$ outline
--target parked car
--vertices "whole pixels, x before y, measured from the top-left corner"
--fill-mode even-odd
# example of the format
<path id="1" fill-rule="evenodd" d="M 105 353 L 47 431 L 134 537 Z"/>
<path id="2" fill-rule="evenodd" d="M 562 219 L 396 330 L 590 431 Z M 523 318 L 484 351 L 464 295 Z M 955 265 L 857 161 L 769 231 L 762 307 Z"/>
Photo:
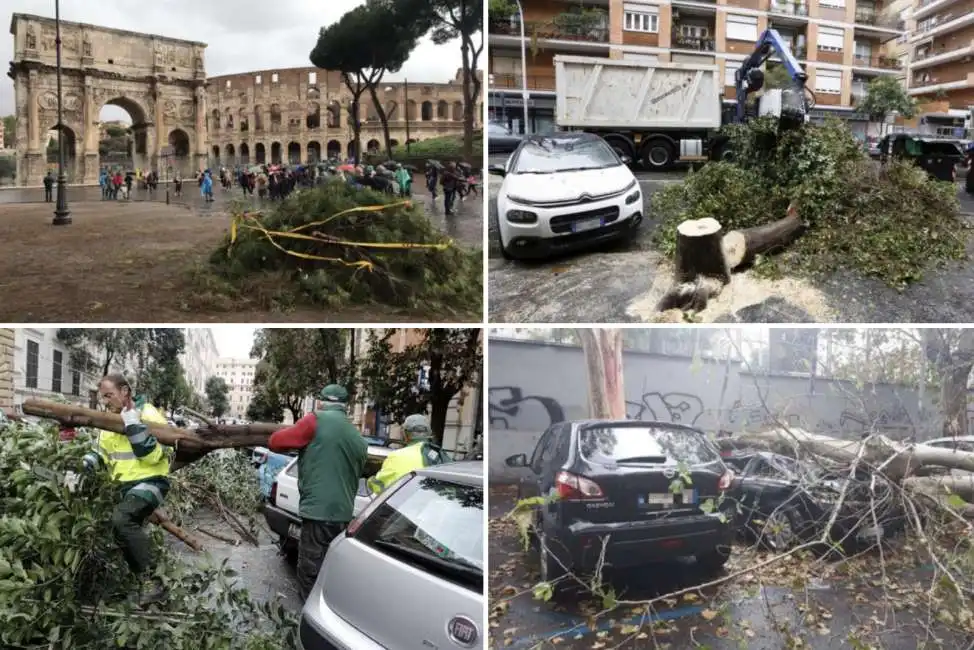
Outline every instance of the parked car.
<path id="1" fill-rule="evenodd" d="M 262 503 L 266 504 L 271 498 L 273 486 L 280 472 L 284 470 L 293 459 L 293 455 L 272 452 L 266 449 L 256 463 L 256 470 L 259 483 Z"/>
<path id="2" fill-rule="evenodd" d="M 916 165 L 925 170 L 930 177 L 940 181 L 956 182 L 956 166 L 965 162 L 965 154 L 955 141 L 921 137 L 899 133 L 885 136 L 880 143 L 880 160 L 884 163 L 891 158 L 912 160 Z"/>
<path id="3" fill-rule="evenodd" d="M 646 421 L 585 420 L 556 423 L 543 433 L 529 460 L 525 453 L 507 457 L 507 466 L 529 470 L 517 489 L 519 499 L 552 495 L 558 496 L 536 510 L 533 540 L 539 551 L 542 581 L 553 583 L 570 570 L 585 572 L 596 568 L 604 537 L 609 539 L 605 557 L 607 564 L 618 569 L 691 555 L 709 570 L 717 570 L 728 561 L 735 533 L 733 500 L 720 498 L 731 488 L 734 473 L 725 465 L 713 443 L 699 430 L 686 426 Z"/>
<path id="4" fill-rule="evenodd" d="M 465 461 L 430 467 L 407 475 L 376 498 L 332 543 L 326 555 L 314 587 L 303 608 L 299 632 L 300 647 L 306 650 L 332 649 L 433 648 L 477 648 L 483 646 L 484 564 L 485 528 L 483 522 L 484 463 Z"/>
<path id="5" fill-rule="evenodd" d="M 744 537 L 774 551 L 783 551 L 797 544 L 812 541 L 822 535 L 845 484 L 850 481 L 847 469 L 831 470 L 769 452 L 757 452 L 734 482 L 733 494 L 740 506 L 740 527 Z M 893 534 L 905 527 L 905 515 L 889 482 L 879 474 L 872 475 L 862 469 L 847 487 L 841 508 L 831 531 L 831 539 L 841 543 L 845 551 L 853 551 Z"/>
<path id="6" fill-rule="evenodd" d="M 514 152 L 520 144 L 522 140 L 522 136 L 515 134 L 504 124 L 496 122 L 489 122 L 487 126 L 486 136 L 488 141 L 488 154 L 502 154 Z"/>
<path id="7" fill-rule="evenodd" d="M 489 166 L 489 172 L 504 178 L 495 201 L 495 214 L 501 254 L 507 259 L 545 256 L 553 253 L 569 251 L 606 241 L 633 237 L 643 218 L 643 204 L 640 186 L 626 163 L 602 138 L 592 134 L 567 132 L 544 136 L 531 136 L 525 139 L 506 164 Z"/>
<path id="8" fill-rule="evenodd" d="M 974 452 L 974 436 L 957 436 L 955 437 L 944 437 L 922 442 L 919 446 L 925 446 L 955 451 L 966 452 Z M 965 470 L 957 469 L 949 469 L 945 467 L 933 466 L 922 468 L 921 475 L 948 475 L 963 476 L 971 474 Z"/>
<path id="9" fill-rule="evenodd" d="M 269 497 L 263 508 L 264 517 L 271 531 L 278 536 L 278 545 L 291 563 L 296 560 L 298 543 L 300 539 L 301 521 L 299 514 L 298 459 L 294 458 L 277 475 L 271 486 Z M 371 493 L 365 481 L 376 474 L 381 467 L 383 460 L 394 450 L 384 446 L 368 446 L 368 462 L 360 480 L 354 508 L 355 515 L 360 512 L 372 501 Z"/>
<path id="10" fill-rule="evenodd" d="M 974 164 L 970 164 L 966 175 L 965 184 L 965 189 L 968 194 L 974 195 Z"/>

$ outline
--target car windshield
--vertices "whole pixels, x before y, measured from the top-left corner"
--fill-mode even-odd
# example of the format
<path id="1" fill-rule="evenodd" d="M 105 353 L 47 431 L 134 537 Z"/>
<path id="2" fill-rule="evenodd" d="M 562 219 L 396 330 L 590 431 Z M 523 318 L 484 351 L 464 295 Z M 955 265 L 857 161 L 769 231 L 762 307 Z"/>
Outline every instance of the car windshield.
<path id="1" fill-rule="evenodd" d="M 500 124 L 494 123 L 490 123 L 488 126 L 488 135 L 511 135 L 511 131 L 505 126 Z"/>
<path id="2" fill-rule="evenodd" d="M 582 455 L 590 461 L 605 464 L 640 462 L 674 465 L 681 462 L 693 465 L 712 463 L 720 458 L 718 453 L 701 433 L 680 428 L 655 425 L 651 426 L 596 426 L 583 428 L 580 434 L 579 444 Z"/>
<path id="3" fill-rule="evenodd" d="M 571 140 L 544 138 L 525 142 L 517 154 L 512 171 L 515 174 L 541 174 L 609 168 L 622 164 L 614 152 L 604 141 L 597 139 Z"/>
<path id="4" fill-rule="evenodd" d="M 484 537 L 483 522 L 483 487 L 465 485 L 428 477 L 414 477 L 393 493 L 364 524 L 356 539 L 368 543 L 405 562 L 413 563 L 448 580 L 460 582 L 479 590 L 482 586 Z"/>

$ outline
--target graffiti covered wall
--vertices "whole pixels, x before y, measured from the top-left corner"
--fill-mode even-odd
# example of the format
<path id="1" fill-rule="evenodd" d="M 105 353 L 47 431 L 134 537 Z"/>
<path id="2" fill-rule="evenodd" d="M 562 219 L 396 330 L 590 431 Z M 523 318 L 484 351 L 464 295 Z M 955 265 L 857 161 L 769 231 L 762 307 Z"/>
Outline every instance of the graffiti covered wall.
<path id="1" fill-rule="evenodd" d="M 711 433 L 721 430 L 736 432 L 777 421 L 855 439 L 866 429 L 876 429 L 893 438 L 902 438 L 915 433 L 919 439 L 938 437 L 941 425 L 939 412 L 927 405 L 924 417 L 920 422 L 918 397 L 914 389 L 888 384 L 870 385 L 861 390 L 849 383 L 784 375 L 753 375 L 740 364 L 636 352 L 624 353 L 624 375 L 628 418 L 689 424 Z M 531 452 L 541 433 L 553 422 L 588 417 L 587 380 L 583 355 L 579 347 L 538 342 L 490 339 L 489 346 L 489 468 L 491 480 L 516 480 L 517 476 L 503 462 L 508 455 Z"/>

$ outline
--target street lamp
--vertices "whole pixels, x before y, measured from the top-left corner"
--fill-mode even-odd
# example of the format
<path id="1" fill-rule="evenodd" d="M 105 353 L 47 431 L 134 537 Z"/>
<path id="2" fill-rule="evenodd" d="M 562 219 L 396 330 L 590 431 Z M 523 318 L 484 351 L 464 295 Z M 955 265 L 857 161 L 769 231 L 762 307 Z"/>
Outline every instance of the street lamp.
<path id="1" fill-rule="evenodd" d="M 408 80 L 404 80 L 403 90 L 404 88 L 404 111 L 406 135 L 406 141 L 407 157 L 410 153 L 411 148 L 410 143 L 410 119 L 408 107 Z M 385 88 L 385 92 L 392 92 L 394 89 L 390 86 Z"/>
<path id="2" fill-rule="evenodd" d="M 525 22 L 521 0 L 515 0 L 518 10 L 520 26 L 521 56 L 522 90 L 523 113 L 524 125 L 524 133 L 528 133 L 528 99 L 529 95 L 527 87 Z"/>
<path id="3" fill-rule="evenodd" d="M 62 80 L 59 0 L 55 0 L 56 46 L 57 109 L 58 141 L 58 170 L 56 208 L 54 214 L 53 225 L 67 225 L 73 223 L 67 205 L 66 188 L 66 180 L 64 168 L 64 127 L 62 121 Z"/>

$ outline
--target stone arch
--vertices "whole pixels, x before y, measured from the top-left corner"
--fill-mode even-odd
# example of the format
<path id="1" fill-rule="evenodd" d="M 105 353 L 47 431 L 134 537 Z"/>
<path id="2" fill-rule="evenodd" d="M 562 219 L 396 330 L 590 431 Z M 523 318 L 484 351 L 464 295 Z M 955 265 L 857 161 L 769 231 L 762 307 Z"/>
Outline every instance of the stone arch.
<path id="1" fill-rule="evenodd" d="M 227 163 L 231 166 L 235 165 L 237 161 L 235 148 L 233 144 L 227 144 L 225 148 L 225 159 Z"/>
<path id="2" fill-rule="evenodd" d="M 271 145 L 271 164 L 280 164 L 281 162 L 282 147 L 280 142 L 273 142 Z"/>
<path id="3" fill-rule="evenodd" d="M 407 113 L 409 121 L 416 121 L 418 113 L 417 110 L 417 103 L 411 99 L 407 101 Z"/>
<path id="4" fill-rule="evenodd" d="M 58 175 L 58 163 L 59 159 L 58 138 L 60 130 L 61 142 L 64 148 L 63 162 L 65 175 L 68 182 L 73 182 L 77 177 L 78 158 L 77 154 L 78 148 L 78 131 L 66 123 L 60 127 L 56 124 L 45 132 L 45 137 L 51 136 L 49 140 L 44 143 L 46 157 L 45 158 L 46 168 L 41 177 L 49 170 Z"/>
<path id="5" fill-rule="evenodd" d="M 321 146 L 319 142 L 315 141 L 309 141 L 307 145 L 307 160 L 308 164 L 315 164 L 321 160 Z"/>
<path id="6" fill-rule="evenodd" d="M 403 116 L 399 114 L 399 103 L 395 100 L 390 100 L 385 104 L 385 109 L 387 120 L 391 121 L 403 119 Z"/>
<path id="7" fill-rule="evenodd" d="M 452 107 L 452 119 L 455 121 L 463 121 L 463 103 L 460 101 L 454 101 Z"/>
<path id="8" fill-rule="evenodd" d="M 258 105 L 254 107 L 254 131 L 263 131 L 264 128 L 262 107 Z"/>
<path id="9" fill-rule="evenodd" d="M 355 146 L 355 140 L 350 140 L 347 145 L 347 154 L 348 158 L 353 159 L 355 158 L 356 147 Z"/>
<path id="10" fill-rule="evenodd" d="M 301 105 L 296 101 L 291 101 L 288 106 L 288 124 L 290 128 L 300 128 L 301 124 L 305 119 L 302 115 L 304 112 Z"/>
<path id="11" fill-rule="evenodd" d="M 180 128 L 170 129 L 167 139 L 167 144 L 172 150 L 172 156 L 168 161 L 168 165 L 179 172 L 184 175 L 191 171 L 192 164 L 190 137 L 186 131 Z M 162 173 L 161 168 L 158 172 Z"/>
<path id="12" fill-rule="evenodd" d="M 244 107 L 239 110 L 239 128 L 240 132 L 249 132 L 249 117 L 247 109 Z"/>
<path id="13" fill-rule="evenodd" d="M 306 125 L 308 129 L 319 129 L 321 125 L 321 106 L 316 102 L 311 102 L 308 107 L 308 110 L 306 118 Z"/>
<path id="14" fill-rule="evenodd" d="M 437 104 L 436 117 L 437 120 L 445 120 L 449 119 L 449 104 L 444 100 L 439 100 Z"/>
<path id="15" fill-rule="evenodd" d="M 234 116 L 232 110 L 229 108 L 225 109 L 224 121 L 225 125 L 228 130 L 232 130 L 234 127 Z"/>
<path id="16" fill-rule="evenodd" d="M 327 143 L 326 150 L 326 154 L 329 159 L 337 159 L 341 157 L 342 149 L 341 143 L 337 140 L 331 140 Z"/>
<path id="17" fill-rule="evenodd" d="M 301 163 L 301 145 L 297 142 L 292 141 L 288 144 L 287 151 L 287 161 L 289 165 L 297 165 Z"/>
<path id="18" fill-rule="evenodd" d="M 413 144 L 417 142 L 418 142 L 418 140 L 414 138 L 411 138 L 406 141 L 407 146 L 408 145 Z"/>
<path id="19" fill-rule="evenodd" d="M 334 100 L 329 103 L 327 108 L 328 114 L 328 119 L 327 124 L 328 128 L 341 128 L 341 118 L 342 112 L 340 103 L 336 100 Z"/>
<path id="20" fill-rule="evenodd" d="M 212 145 L 212 165 L 219 165 L 220 161 L 220 153 L 221 153 L 219 145 Z"/>
<path id="21" fill-rule="evenodd" d="M 433 106 L 432 102 L 428 101 L 424 101 L 421 106 L 421 121 L 429 121 L 433 120 Z"/>
<path id="22" fill-rule="evenodd" d="M 240 144 L 239 151 L 240 163 L 243 165 L 250 165 L 250 151 L 248 143 L 245 142 Z"/>
<path id="23" fill-rule="evenodd" d="M 255 160 L 256 164 L 266 164 L 266 149 L 264 143 L 257 143 L 255 146 Z"/>
<path id="24" fill-rule="evenodd" d="M 390 139 L 390 144 L 392 147 L 396 147 L 399 146 L 399 141 L 396 139 Z"/>
<path id="25" fill-rule="evenodd" d="M 316 87 L 308 87 L 307 95 L 307 99 L 316 100 L 320 98 L 320 90 Z"/>
<path id="26" fill-rule="evenodd" d="M 282 123 L 282 113 L 280 105 L 275 103 L 270 106 L 270 124 L 272 131 L 280 128 Z"/>
<path id="27" fill-rule="evenodd" d="M 367 151 L 372 154 L 380 152 L 381 148 L 380 142 L 376 139 L 370 139 L 367 143 Z"/>
<path id="28" fill-rule="evenodd" d="M 149 111 L 142 103 L 129 97 L 118 96 L 111 97 L 99 106 L 96 115 L 100 116 L 105 106 L 112 106 L 123 109 L 131 119 L 131 136 L 127 158 L 123 160 L 116 159 L 111 161 L 112 163 L 135 168 L 146 169 L 150 167 L 149 151 L 153 149 L 152 136 L 148 122 Z M 102 164 L 101 145 L 103 141 L 99 141 L 99 169 Z"/>
<path id="29" fill-rule="evenodd" d="M 374 101 L 368 100 L 366 108 L 366 122 L 380 122 L 377 109 Z"/>
<path id="30" fill-rule="evenodd" d="M 216 132 L 220 130 L 221 126 L 221 115 L 219 109 L 213 109 L 210 114 L 211 126 L 212 130 Z"/>

